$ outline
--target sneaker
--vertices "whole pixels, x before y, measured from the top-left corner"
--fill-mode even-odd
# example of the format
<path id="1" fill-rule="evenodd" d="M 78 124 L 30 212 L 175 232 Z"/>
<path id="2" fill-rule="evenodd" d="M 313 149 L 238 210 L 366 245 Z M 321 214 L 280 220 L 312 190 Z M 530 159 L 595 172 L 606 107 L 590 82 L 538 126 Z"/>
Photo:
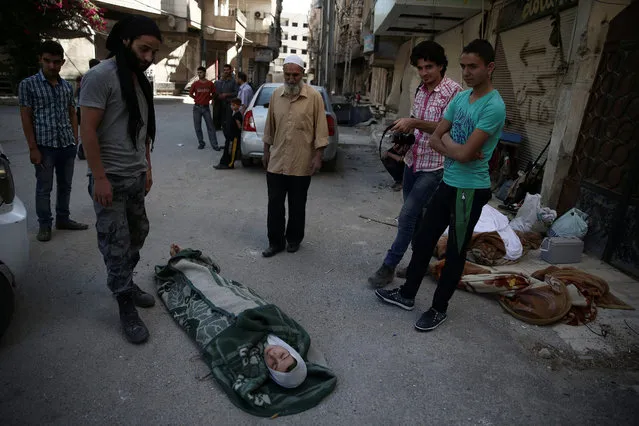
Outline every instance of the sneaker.
<path id="1" fill-rule="evenodd" d="M 233 169 L 233 167 L 231 167 L 226 164 L 219 164 L 214 166 L 213 165 L 214 169 L 220 170 L 224 170 Z"/>
<path id="2" fill-rule="evenodd" d="M 137 284 L 133 284 L 133 297 L 134 303 L 137 307 L 148 308 L 155 306 L 155 301 L 154 297 L 150 294 L 142 290 Z"/>
<path id="3" fill-rule="evenodd" d="M 139 316 L 134 304 L 134 297 L 132 293 L 125 293 L 117 296 L 120 314 L 120 321 L 125 335 L 128 341 L 135 344 L 140 344 L 147 340 L 150 335 L 146 326 Z"/>
<path id="4" fill-rule="evenodd" d="M 205 148 L 205 145 L 203 144 L 199 144 L 198 147 L 199 150 L 201 150 Z"/>
<path id="5" fill-rule="evenodd" d="M 447 319 L 447 314 L 439 312 L 432 307 L 422 315 L 415 325 L 415 329 L 422 331 L 430 331 L 438 327 L 442 323 Z"/>
<path id="6" fill-rule="evenodd" d="M 396 192 L 402 190 L 402 183 L 400 182 L 395 182 L 391 187 L 392 190 Z"/>
<path id="7" fill-rule="evenodd" d="M 381 289 L 376 290 L 375 294 L 384 302 L 398 306 L 406 310 L 413 310 L 414 306 L 414 299 L 409 299 L 401 296 L 399 287 L 391 290 Z"/>
<path id="8" fill-rule="evenodd" d="M 45 242 L 50 241 L 51 239 L 52 232 L 51 231 L 51 226 L 40 226 L 39 231 L 36 237 L 38 241 Z"/>
<path id="9" fill-rule="evenodd" d="M 395 268 L 389 266 L 385 264 L 381 264 L 383 265 L 376 271 L 374 275 L 368 278 L 368 281 L 371 286 L 375 288 L 379 288 L 383 287 L 392 282 L 394 274 Z"/>
<path id="10" fill-rule="evenodd" d="M 223 148 L 220 146 L 216 144 L 217 145 L 212 145 L 212 149 L 216 151 L 221 151 Z"/>

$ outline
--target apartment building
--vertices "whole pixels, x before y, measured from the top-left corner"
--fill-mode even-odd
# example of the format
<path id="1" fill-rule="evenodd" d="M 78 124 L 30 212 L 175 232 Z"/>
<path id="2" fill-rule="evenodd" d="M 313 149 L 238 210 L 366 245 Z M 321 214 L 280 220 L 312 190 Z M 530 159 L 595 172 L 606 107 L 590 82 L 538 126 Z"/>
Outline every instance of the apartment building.
<path id="1" fill-rule="evenodd" d="M 309 23 L 309 18 L 307 14 L 293 14 L 284 12 L 281 16 L 282 37 L 281 46 L 279 50 L 279 57 L 271 65 L 270 70 L 273 82 L 283 82 L 283 63 L 286 56 L 293 54 L 297 55 L 302 58 L 308 71 L 310 66 L 309 51 L 310 32 Z M 313 75 L 307 73 L 305 80 L 309 82 L 313 80 Z"/>

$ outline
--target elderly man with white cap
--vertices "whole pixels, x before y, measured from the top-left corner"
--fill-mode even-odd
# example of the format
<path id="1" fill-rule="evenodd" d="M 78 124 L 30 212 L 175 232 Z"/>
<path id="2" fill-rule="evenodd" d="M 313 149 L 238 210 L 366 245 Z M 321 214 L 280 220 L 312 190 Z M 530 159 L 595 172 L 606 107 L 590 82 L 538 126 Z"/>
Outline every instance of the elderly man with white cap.
<path id="1" fill-rule="evenodd" d="M 291 55 L 284 60 L 284 85 L 275 90 L 271 98 L 263 137 L 264 147 L 263 163 L 267 171 L 268 201 L 268 216 L 267 220 L 269 247 L 262 253 L 264 257 L 270 257 L 286 249 L 290 254 L 297 251 L 304 237 L 306 200 L 311 176 L 321 169 L 323 149 L 328 145 L 328 129 L 322 97 L 320 93 L 302 81 L 304 73 L 304 62 L 299 56 Z M 289 208 L 287 225 L 285 218 L 285 202 L 287 195 Z"/>

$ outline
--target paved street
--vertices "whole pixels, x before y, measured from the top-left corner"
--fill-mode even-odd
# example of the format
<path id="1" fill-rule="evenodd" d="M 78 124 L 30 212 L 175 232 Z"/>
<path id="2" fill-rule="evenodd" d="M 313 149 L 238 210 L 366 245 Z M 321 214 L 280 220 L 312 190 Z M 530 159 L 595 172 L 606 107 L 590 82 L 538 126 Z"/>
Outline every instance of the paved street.
<path id="1" fill-rule="evenodd" d="M 306 238 L 299 252 L 263 259 L 260 253 L 266 246 L 266 181 L 261 168 L 214 171 L 220 153 L 207 149 L 199 152 L 192 125 L 191 106 L 174 99 L 157 101 L 158 138 L 153 156 L 154 186 L 146 201 L 151 227 L 135 281 L 148 291 L 153 291 L 153 266 L 166 262 L 171 242 L 204 251 L 220 263 L 224 275 L 251 287 L 303 325 L 338 377 L 337 389 L 318 406 L 301 414 L 273 420 L 279 424 L 354 425 L 373 424 L 632 424 L 639 418 L 639 380 L 639 336 L 623 326 L 625 318 L 639 332 L 638 311 L 600 311 L 599 320 L 589 326 L 597 333 L 605 323 L 615 324 L 614 332 L 604 340 L 585 327 L 567 331 L 566 326 L 536 327 L 520 322 L 505 313 L 493 299 L 462 292 L 454 294 L 447 322 L 432 333 L 417 333 L 412 326 L 423 310 L 428 308 L 435 285 L 426 278 L 412 312 L 380 304 L 365 280 L 380 265 L 397 229 L 358 217 L 366 215 L 392 222 L 401 205 L 401 193 L 389 191 L 390 179 L 382 167 L 366 130 L 341 128 L 343 142 L 337 173 L 321 173 L 312 179 L 307 210 Z M 34 178 L 16 107 L 1 106 L 0 111 L 0 142 L 12 161 L 18 192 L 30 212 L 31 267 L 28 276 L 19 284 L 17 313 L 0 347 L 0 424 L 184 424 L 201 425 L 270 424 L 272 420 L 255 418 L 234 407 L 209 374 L 194 344 L 173 321 L 162 304 L 140 312 L 152 335 L 147 343 L 137 347 L 126 342 L 120 330 L 116 303 L 106 287 L 105 268 L 97 247 L 94 227 L 84 232 L 54 231 L 51 243 L 35 241 Z M 86 161 L 76 161 L 71 211 L 73 219 L 94 224 L 93 208 L 86 189 Z M 622 274 L 594 262 L 617 286 L 619 296 L 639 308 L 639 285 Z M 599 352 L 588 351 L 590 339 L 604 342 Z M 539 357 L 540 348 L 549 348 L 551 359 Z"/>

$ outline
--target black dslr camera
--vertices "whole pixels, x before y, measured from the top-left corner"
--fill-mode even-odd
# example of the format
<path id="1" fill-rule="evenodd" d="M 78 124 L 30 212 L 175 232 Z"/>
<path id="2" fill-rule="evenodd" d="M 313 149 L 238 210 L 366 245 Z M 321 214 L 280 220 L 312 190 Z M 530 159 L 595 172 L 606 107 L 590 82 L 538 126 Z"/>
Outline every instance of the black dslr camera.
<path id="1" fill-rule="evenodd" d="M 394 132 L 392 136 L 393 136 L 392 143 L 394 145 L 402 145 L 409 146 L 413 145 L 415 141 L 415 137 L 413 133 L 408 133 Z M 386 128 L 382 134 L 379 145 L 379 152 L 380 160 L 382 157 L 382 144 L 387 132 L 391 130 L 395 126 L 392 124 Z"/>

